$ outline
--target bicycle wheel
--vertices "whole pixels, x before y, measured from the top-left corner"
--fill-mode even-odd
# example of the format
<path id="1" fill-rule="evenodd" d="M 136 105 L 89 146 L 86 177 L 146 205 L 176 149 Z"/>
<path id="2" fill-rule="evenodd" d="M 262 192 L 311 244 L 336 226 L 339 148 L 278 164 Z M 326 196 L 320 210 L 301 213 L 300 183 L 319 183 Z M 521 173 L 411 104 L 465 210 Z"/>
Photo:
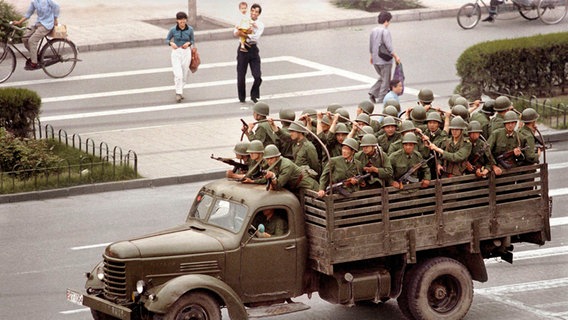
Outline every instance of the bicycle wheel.
<path id="1" fill-rule="evenodd" d="M 475 27 L 478 23 L 481 17 L 481 10 L 478 4 L 471 3 L 467 3 L 460 8 L 457 15 L 457 21 L 460 27 L 464 29 L 471 29 Z"/>
<path id="2" fill-rule="evenodd" d="M 13 73 L 15 69 L 16 65 L 16 58 L 14 53 L 12 49 L 8 47 L 6 43 L 0 43 L 0 83 L 5 82 Z"/>
<path id="3" fill-rule="evenodd" d="M 568 0 L 540 0 L 538 6 L 539 19 L 546 24 L 556 24 L 563 20 L 567 14 L 568 8 Z"/>
<path id="4" fill-rule="evenodd" d="M 71 41 L 64 39 L 50 39 L 42 48 L 39 57 L 40 64 L 47 75 L 53 78 L 63 78 L 70 74 L 73 70 L 78 60 L 77 58 L 78 52 L 75 46 Z"/>
<path id="5" fill-rule="evenodd" d="M 519 5 L 515 3 L 515 5 L 518 9 L 520 15 L 525 19 L 530 21 L 535 20 L 539 18 L 539 14 L 538 7 L 534 4 L 531 6 L 525 6 Z"/>

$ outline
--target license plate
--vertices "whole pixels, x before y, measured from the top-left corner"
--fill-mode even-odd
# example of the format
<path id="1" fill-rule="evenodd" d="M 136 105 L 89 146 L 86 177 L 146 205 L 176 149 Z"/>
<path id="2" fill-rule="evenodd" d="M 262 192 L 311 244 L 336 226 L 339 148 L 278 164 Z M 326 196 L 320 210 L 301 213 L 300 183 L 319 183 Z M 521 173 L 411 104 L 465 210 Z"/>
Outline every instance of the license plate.
<path id="1" fill-rule="evenodd" d="M 70 289 L 67 289 L 66 292 L 66 297 L 67 301 L 71 302 L 78 305 L 83 305 L 83 295 L 80 293 Z"/>

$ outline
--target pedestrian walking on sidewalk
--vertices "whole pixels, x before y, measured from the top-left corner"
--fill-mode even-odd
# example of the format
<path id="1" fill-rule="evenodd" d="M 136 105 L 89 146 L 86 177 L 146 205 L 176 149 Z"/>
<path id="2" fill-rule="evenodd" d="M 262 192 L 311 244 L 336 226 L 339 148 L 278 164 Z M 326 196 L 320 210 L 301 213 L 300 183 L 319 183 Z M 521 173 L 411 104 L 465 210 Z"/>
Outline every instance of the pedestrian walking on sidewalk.
<path id="1" fill-rule="evenodd" d="M 192 27 L 187 24 L 188 15 L 184 12 L 178 12 L 176 15 L 177 24 L 169 30 L 166 39 L 166 41 L 172 49 L 171 56 L 171 60 L 174 77 L 174 81 L 176 97 L 176 102 L 179 103 L 184 99 L 183 92 L 189 73 L 189 67 L 191 59 L 191 47 L 194 43 L 194 32 Z"/>
<path id="2" fill-rule="evenodd" d="M 388 27 L 392 18 L 391 12 L 383 11 L 378 16 L 378 26 L 373 29 L 370 35 L 369 47 L 370 57 L 370 62 L 374 67 L 378 75 L 378 81 L 370 88 L 369 95 L 370 101 L 374 103 L 382 102 L 389 89 L 389 84 L 391 79 L 392 61 L 393 57 L 397 64 L 400 63 L 400 59 L 394 51 L 391 34 Z"/>
<path id="3" fill-rule="evenodd" d="M 250 7 L 250 17 L 253 22 L 251 28 L 246 32 L 239 29 L 234 29 L 234 37 L 244 37 L 246 40 L 245 45 L 247 49 L 246 51 L 242 51 L 240 41 L 237 51 L 237 81 L 238 97 L 240 102 L 244 103 L 246 99 L 246 75 L 248 66 L 250 65 L 251 73 L 254 79 L 254 81 L 250 93 L 250 97 L 253 102 L 256 103 L 260 97 L 260 86 L 262 82 L 261 75 L 261 62 L 258 45 L 259 40 L 264 30 L 264 25 L 258 18 L 261 13 L 262 9 L 260 5 L 255 3 Z"/>

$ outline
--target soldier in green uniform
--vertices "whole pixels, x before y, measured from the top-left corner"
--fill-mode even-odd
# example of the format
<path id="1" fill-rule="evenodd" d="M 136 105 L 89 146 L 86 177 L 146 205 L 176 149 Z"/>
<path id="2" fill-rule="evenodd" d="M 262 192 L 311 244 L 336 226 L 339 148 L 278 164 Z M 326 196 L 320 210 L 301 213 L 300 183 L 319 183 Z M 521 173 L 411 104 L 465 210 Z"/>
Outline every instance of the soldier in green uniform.
<path id="1" fill-rule="evenodd" d="M 334 115 L 332 124 L 330 128 L 330 132 L 332 133 L 327 141 L 323 141 L 325 144 L 329 152 L 331 157 L 341 156 L 342 152 L 341 151 L 343 143 L 347 137 L 350 132 L 345 124 L 341 123 L 338 123 L 338 114 Z"/>
<path id="2" fill-rule="evenodd" d="M 317 151 L 314 145 L 305 137 L 306 129 L 302 127 L 303 123 L 299 121 L 293 123 L 289 126 L 287 134 L 280 130 L 270 118 L 269 122 L 272 129 L 280 139 L 286 139 L 289 137 L 294 143 L 292 147 L 293 157 L 293 162 L 298 166 L 302 168 L 313 177 L 317 177 L 321 171 L 321 167 Z"/>
<path id="3" fill-rule="evenodd" d="M 270 145 L 264 148 L 264 158 L 268 166 L 264 178 L 268 180 L 270 190 L 279 190 L 285 188 L 292 192 L 299 194 L 301 190 L 318 190 L 318 182 L 305 173 L 302 169 L 289 159 L 282 157 L 280 152 L 275 145 Z"/>
<path id="4" fill-rule="evenodd" d="M 235 154 L 236 159 L 240 161 L 240 163 L 245 164 L 250 168 L 252 161 L 249 154 L 247 152 L 248 146 L 249 148 L 249 143 L 245 142 L 240 142 L 235 145 L 233 150 Z M 236 179 L 238 180 L 242 179 L 248 170 L 241 170 L 239 169 L 235 171 L 232 169 L 226 171 L 226 177 L 230 179 Z"/>
<path id="5" fill-rule="evenodd" d="M 361 175 L 363 166 L 360 161 L 357 160 L 353 157 L 359 148 L 359 144 L 352 138 L 347 138 L 342 145 L 342 156 L 332 157 L 324 168 L 321 174 L 318 195 L 319 197 L 323 197 L 326 191 L 325 190 L 330 184 L 330 173 L 331 175 L 331 184 L 346 181 L 344 187 L 350 192 L 358 190 L 360 181 L 354 177 Z"/>
<path id="6" fill-rule="evenodd" d="M 460 176 L 463 174 L 466 169 L 466 163 L 472 148 L 471 142 L 465 137 L 463 133 L 467 128 L 467 124 L 460 116 L 456 116 L 451 120 L 449 128 L 451 137 L 448 139 L 443 147 L 439 147 L 434 144 L 430 144 L 430 149 L 440 154 L 444 165 L 438 164 L 438 175 L 447 177 Z"/>
<path id="7" fill-rule="evenodd" d="M 415 150 L 415 147 L 418 142 L 416 136 L 413 132 L 408 132 L 402 139 L 403 148 L 389 155 L 389 159 L 393 168 L 393 179 L 390 184 L 394 187 L 399 189 L 403 189 L 403 185 L 407 182 L 398 180 L 414 166 L 422 162 L 423 158 L 419 152 Z M 429 168 L 427 163 L 425 161 L 419 169 L 412 173 L 412 177 L 417 178 L 422 175 L 421 187 L 425 188 L 429 186 L 431 177 Z"/>
<path id="8" fill-rule="evenodd" d="M 375 188 L 385 186 L 392 179 L 393 171 L 388 155 L 379 147 L 377 138 L 373 134 L 367 133 L 361 139 L 360 147 L 363 149 L 355 154 L 355 159 L 360 161 L 363 166 L 363 172 L 372 174 L 366 180 L 366 187 Z"/>
<path id="9" fill-rule="evenodd" d="M 273 132 L 268 123 L 264 121 L 269 113 L 269 107 L 266 103 L 262 102 L 257 102 L 253 107 L 253 118 L 259 123 L 249 123 L 247 128 L 243 126 L 242 130 L 246 132 L 247 137 L 249 141 L 258 140 L 262 142 L 264 146 L 271 144 L 278 144 L 277 137 Z M 257 130 L 253 131 L 256 124 Z"/>
<path id="10" fill-rule="evenodd" d="M 414 127 L 412 121 L 407 120 L 403 120 L 401 126 L 401 132 L 402 138 L 407 134 L 411 133 L 416 134 L 423 134 L 418 129 Z M 423 143 L 422 139 L 418 139 L 417 145 L 414 149 L 421 154 L 423 158 L 429 157 L 430 149 Z M 391 144 L 388 151 L 389 155 L 403 148 L 403 144 L 402 139 L 400 139 Z"/>
<path id="11" fill-rule="evenodd" d="M 471 121 L 478 121 L 481 126 L 482 131 L 481 134 L 486 140 L 489 138 L 490 132 L 490 119 L 494 112 L 494 105 L 495 101 L 490 99 L 486 101 L 482 107 L 482 109 L 478 111 L 471 114 Z"/>
<path id="12" fill-rule="evenodd" d="M 469 121 L 470 115 L 468 110 L 466 106 L 461 104 L 457 104 L 451 109 L 451 113 L 454 117 L 459 116 L 466 122 L 466 125 Z M 458 100 L 462 100 L 461 99 L 465 100 L 465 98 L 462 98 Z"/>
<path id="13" fill-rule="evenodd" d="M 378 142 L 383 151 L 389 154 L 391 153 L 390 148 L 393 143 L 401 138 L 401 133 L 397 131 L 398 127 L 395 118 L 388 116 L 383 121 L 381 130 L 385 133 L 378 135 Z"/>
<path id="14" fill-rule="evenodd" d="M 481 124 L 477 121 L 473 120 L 469 122 L 468 130 L 469 140 L 472 145 L 472 149 L 465 166 L 468 173 L 475 174 L 477 177 L 484 178 L 490 173 L 495 165 L 495 162 L 492 156 L 486 141 L 480 138 L 483 131 Z"/>
<path id="15" fill-rule="evenodd" d="M 261 184 L 265 182 L 262 177 L 262 172 L 266 167 L 266 163 L 263 159 L 264 147 L 260 140 L 253 140 L 249 145 L 247 151 L 250 157 L 251 161 L 247 173 L 235 178 L 240 180 L 244 183 L 254 183 Z"/>
<path id="16" fill-rule="evenodd" d="M 359 103 L 356 111 L 357 115 L 357 116 L 361 114 L 365 114 L 369 116 L 373 113 L 374 109 L 374 104 L 367 100 L 365 100 L 360 103 Z M 369 125 L 373 128 L 374 132 L 377 132 L 380 128 L 380 122 L 374 119 L 370 119 L 370 121 Z"/>
<path id="17" fill-rule="evenodd" d="M 500 96 L 496 98 L 494 105 L 494 110 L 496 113 L 494 117 L 490 121 L 490 136 L 495 131 L 500 128 L 504 128 L 504 116 L 510 109 L 512 105 L 508 97 L 504 96 Z"/>
<path id="18" fill-rule="evenodd" d="M 427 112 L 425 108 L 421 105 L 417 105 L 411 109 L 407 109 L 408 117 L 412 122 L 414 126 L 414 127 L 419 129 L 423 132 L 427 130 L 427 126 L 425 122 L 427 118 Z"/>
<path id="19" fill-rule="evenodd" d="M 519 166 L 526 158 L 527 149 L 524 149 L 527 145 L 526 139 L 519 134 L 515 129 L 518 119 L 517 114 L 513 111 L 507 111 L 503 119 L 505 127 L 493 131 L 488 141 L 489 148 L 499 168 L 495 169 L 495 174 L 497 175 L 501 174 L 501 170 L 497 169 L 507 169 Z"/>
<path id="20" fill-rule="evenodd" d="M 275 209 L 271 208 L 269 209 L 264 209 L 261 213 L 256 215 L 252 223 L 257 229 L 256 236 L 260 238 L 269 238 L 275 236 L 280 236 L 285 235 L 288 231 L 288 225 L 287 220 L 283 218 L 280 214 L 275 212 Z M 259 227 L 260 223 L 264 226 L 264 230 L 262 233 Z"/>
<path id="21" fill-rule="evenodd" d="M 317 117 L 317 122 L 316 135 L 326 146 L 327 142 L 331 140 L 334 134 L 330 130 L 332 123 L 333 123 L 330 117 L 331 113 L 325 114 L 321 112 L 318 112 Z M 320 147 L 318 155 L 320 160 L 320 162 L 324 162 L 328 160 L 327 155 L 323 147 Z M 317 150 L 318 148 L 319 142 L 318 144 L 315 144 Z"/>
<path id="22" fill-rule="evenodd" d="M 447 132 L 440 129 L 440 127 L 443 123 L 440 113 L 436 112 L 429 112 L 426 119 L 427 129 L 423 133 L 422 139 L 425 144 L 434 144 L 439 147 L 443 145 L 448 138 Z M 428 141 L 427 143 L 424 141 Z"/>
<path id="23" fill-rule="evenodd" d="M 525 164 L 534 164 L 539 163 L 539 160 L 541 152 L 541 148 L 537 148 L 537 139 L 535 135 L 537 128 L 536 122 L 539 117 L 538 113 L 532 108 L 528 108 L 522 111 L 521 120 L 524 124 L 518 131 L 522 139 L 526 140 L 527 144 L 527 150 L 525 150 Z M 539 143 L 543 148 L 544 146 L 540 141 Z"/>
<path id="24" fill-rule="evenodd" d="M 282 121 L 280 130 L 284 134 L 279 138 L 278 143 L 279 141 L 278 147 L 281 152 L 283 156 L 289 159 L 293 159 L 293 155 L 292 148 L 293 144 L 294 144 L 292 140 L 289 136 L 288 128 L 289 128 L 291 122 Z M 283 120 L 294 121 L 295 119 L 295 111 L 288 109 L 282 109 L 279 113 L 279 117 Z"/>

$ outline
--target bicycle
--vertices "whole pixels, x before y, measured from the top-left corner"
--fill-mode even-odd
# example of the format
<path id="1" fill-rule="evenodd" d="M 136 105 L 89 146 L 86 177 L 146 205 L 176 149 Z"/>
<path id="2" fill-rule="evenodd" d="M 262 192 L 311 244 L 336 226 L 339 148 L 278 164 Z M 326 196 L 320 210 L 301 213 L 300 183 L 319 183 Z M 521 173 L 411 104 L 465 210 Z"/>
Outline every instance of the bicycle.
<path id="1" fill-rule="evenodd" d="M 539 19 L 546 24 L 556 24 L 563 20 L 566 16 L 568 11 L 568 0 L 511 0 L 512 4 L 512 9 L 517 10 L 522 17 L 528 20 L 534 20 Z M 464 29 L 472 29 L 477 25 L 481 17 L 481 3 L 486 10 L 489 6 L 482 0 L 477 0 L 473 3 L 467 3 L 460 8 L 457 15 L 457 21 L 460 27 Z M 508 5 L 502 4 L 496 7 L 499 13 L 500 7 Z"/>
<path id="2" fill-rule="evenodd" d="M 49 34 L 41 40 L 38 46 L 38 64 L 49 77 L 56 78 L 62 78 L 68 76 L 73 70 L 77 62 L 82 61 L 77 58 L 78 54 L 78 50 L 73 42 L 67 39 L 57 38 L 49 38 Z M 17 64 L 15 50 L 27 61 L 27 56 L 15 45 L 14 40 L 23 37 L 17 34 L 18 31 L 24 31 L 28 28 L 14 26 L 11 22 L 4 20 L 0 20 L 0 24 L 9 30 L 3 34 L 0 40 L 0 84 L 9 79 L 14 72 Z"/>

